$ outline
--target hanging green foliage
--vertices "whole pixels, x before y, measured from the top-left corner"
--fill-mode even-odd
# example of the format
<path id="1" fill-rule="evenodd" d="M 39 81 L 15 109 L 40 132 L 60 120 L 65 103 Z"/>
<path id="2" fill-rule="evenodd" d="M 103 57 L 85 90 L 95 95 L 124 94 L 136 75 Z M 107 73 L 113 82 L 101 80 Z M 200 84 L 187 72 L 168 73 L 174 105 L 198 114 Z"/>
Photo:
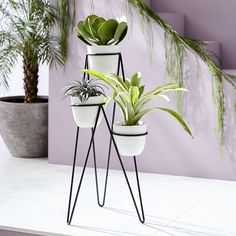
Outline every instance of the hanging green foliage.
<path id="1" fill-rule="evenodd" d="M 236 77 L 224 72 L 221 67 L 214 63 L 209 55 L 209 53 L 206 49 L 205 45 L 202 41 L 179 35 L 168 22 L 163 19 L 157 14 L 142 0 L 124 0 L 126 5 L 126 9 L 130 17 L 132 17 L 132 7 L 136 10 L 139 15 L 143 25 L 148 26 L 149 44 L 152 52 L 152 47 L 153 39 L 151 23 L 153 21 L 159 25 L 165 32 L 166 44 L 166 57 L 167 71 L 169 76 L 172 81 L 183 87 L 185 81 L 188 76 L 189 75 L 185 76 L 183 72 L 183 65 L 184 67 L 183 59 L 186 55 L 187 51 L 191 52 L 196 56 L 196 60 L 201 59 L 206 63 L 212 75 L 214 81 L 213 85 L 214 95 L 214 100 L 217 105 L 217 113 L 219 137 L 219 148 L 221 152 L 224 141 L 224 101 L 222 80 L 224 79 L 231 84 L 234 89 L 236 89 Z M 182 111 L 182 99 L 181 94 L 177 93 L 177 105 L 180 112 Z M 61 4 L 63 11 L 70 15 L 70 12 L 65 9 L 65 4 Z M 73 0 L 74 4 L 73 19 L 75 19 L 75 0 Z M 66 33 L 61 32 L 64 39 L 66 38 Z M 94 7 L 93 0 L 90 0 L 90 5 Z M 68 28 L 63 23 L 64 31 Z M 68 2 L 65 0 L 59 0 L 62 2 Z M 72 20 L 72 26 L 74 23 Z M 132 29 L 132 22 L 131 27 Z"/>
<path id="2" fill-rule="evenodd" d="M 176 49 L 177 54 L 180 48 L 184 50 L 188 49 L 189 50 L 194 53 L 194 55 L 201 58 L 208 66 L 211 72 L 215 72 L 212 74 L 221 74 L 223 78 L 227 80 L 235 89 L 236 87 L 236 77 L 232 75 L 225 73 L 219 66 L 215 65 L 211 58 L 210 57 L 208 51 L 203 47 L 204 43 L 200 40 L 192 39 L 191 38 L 182 36 L 177 33 L 169 23 L 164 20 L 158 15 L 147 5 L 142 1 L 144 0 L 126 0 L 128 3 L 128 7 L 132 6 L 136 9 L 142 20 L 149 22 L 152 20 L 158 24 L 165 32 L 169 36 L 173 43 L 173 45 L 175 44 L 177 51 Z"/>
<path id="3" fill-rule="evenodd" d="M 57 7 L 59 14 L 60 21 L 59 22 L 60 37 L 60 41 L 62 52 L 63 57 L 66 59 L 67 59 L 68 53 L 68 37 L 70 22 L 71 15 L 69 9 L 69 1 L 67 0 L 58 0 L 57 3 Z M 72 18 L 74 17 L 76 16 L 72 16 Z"/>
<path id="4" fill-rule="evenodd" d="M 208 52 L 203 42 L 199 40 L 188 38 L 190 37 L 184 37 L 178 34 L 169 23 L 164 20 L 158 15 L 148 6 L 141 0 L 127 0 L 127 7 L 133 6 L 143 21 L 148 23 L 150 26 L 150 20 L 152 20 L 158 24 L 165 32 L 165 37 L 168 38 L 169 45 L 166 50 L 167 71 L 171 79 L 178 83 L 179 85 L 184 86 L 183 65 L 183 56 L 187 50 L 191 51 L 196 57 L 196 59 L 201 58 L 207 65 L 214 79 L 215 87 L 215 101 L 217 105 L 217 114 L 219 137 L 219 150 L 221 155 L 222 151 L 222 147 L 224 143 L 224 100 L 222 80 L 225 79 L 232 85 L 235 90 L 236 86 L 236 77 L 232 75 L 225 73 L 220 66 L 218 66 L 214 63 L 210 57 Z M 181 95 L 177 95 L 177 101 L 178 109 L 181 110 Z"/>

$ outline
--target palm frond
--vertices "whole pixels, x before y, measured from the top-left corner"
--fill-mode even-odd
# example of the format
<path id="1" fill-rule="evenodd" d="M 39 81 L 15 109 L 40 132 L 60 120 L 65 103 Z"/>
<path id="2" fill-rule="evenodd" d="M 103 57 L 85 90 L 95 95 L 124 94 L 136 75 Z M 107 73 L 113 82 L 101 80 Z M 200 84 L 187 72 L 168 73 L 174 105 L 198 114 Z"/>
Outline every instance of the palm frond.
<path id="1" fill-rule="evenodd" d="M 9 75 L 10 75 L 16 63 L 18 58 L 18 54 L 17 51 L 12 48 L 12 46 L 8 46 L 3 49 L 0 50 L 0 87 L 1 89 L 8 88 Z"/>
<path id="2" fill-rule="evenodd" d="M 71 1 L 63 0 L 58 0 L 57 3 L 57 9 L 59 9 L 58 13 L 58 17 L 59 21 L 58 20 L 59 25 L 60 37 L 60 42 L 62 51 L 62 55 L 65 61 L 67 59 L 68 53 L 68 37 L 71 19 L 71 16 L 69 6 L 69 2 Z M 75 15 L 75 11 L 74 9 L 73 17 L 72 22 L 74 22 Z M 74 5 L 75 7 L 75 3 L 74 1 Z"/>

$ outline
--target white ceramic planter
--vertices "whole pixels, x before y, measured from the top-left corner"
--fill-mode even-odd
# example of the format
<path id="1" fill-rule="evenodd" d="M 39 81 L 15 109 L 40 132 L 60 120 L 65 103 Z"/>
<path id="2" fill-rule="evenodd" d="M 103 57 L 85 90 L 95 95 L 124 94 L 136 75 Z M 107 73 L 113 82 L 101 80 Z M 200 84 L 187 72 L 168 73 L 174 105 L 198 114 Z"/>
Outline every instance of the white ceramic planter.
<path id="1" fill-rule="evenodd" d="M 74 120 L 77 125 L 78 126 L 82 128 L 90 128 L 94 127 L 98 110 L 98 106 L 72 106 L 72 111 Z M 99 104 L 103 103 L 105 99 L 104 96 L 101 95 L 101 96 L 90 97 L 86 102 L 82 103 L 78 97 L 71 97 L 71 103 L 72 105 L 89 104 Z M 100 113 L 98 121 L 97 126 L 101 123 L 102 117 L 102 113 Z"/>
<path id="2" fill-rule="evenodd" d="M 109 73 L 117 74 L 118 60 L 118 55 L 109 55 L 111 56 L 106 55 L 104 56 L 88 56 L 88 66 L 90 70 L 94 70 L 104 74 L 111 74 Z M 89 54 L 108 53 L 118 53 L 120 52 L 119 47 L 118 45 L 111 46 L 99 46 L 95 45 L 97 46 L 87 46 L 87 53 Z"/>
<path id="3" fill-rule="evenodd" d="M 128 134 L 132 135 L 141 134 L 145 134 L 147 131 L 147 126 L 145 123 L 141 122 L 140 121 L 140 125 L 132 126 L 126 126 L 122 125 L 122 122 L 118 122 L 113 125 L 113 132 L 116 133 L 114 136 L 117 146 L 119 153 L 124 156 L 136 156 L 141 155 L 145 147 L 146 135 L 140 136 L 125 136 L 115 135 L 118 134 Z"/>

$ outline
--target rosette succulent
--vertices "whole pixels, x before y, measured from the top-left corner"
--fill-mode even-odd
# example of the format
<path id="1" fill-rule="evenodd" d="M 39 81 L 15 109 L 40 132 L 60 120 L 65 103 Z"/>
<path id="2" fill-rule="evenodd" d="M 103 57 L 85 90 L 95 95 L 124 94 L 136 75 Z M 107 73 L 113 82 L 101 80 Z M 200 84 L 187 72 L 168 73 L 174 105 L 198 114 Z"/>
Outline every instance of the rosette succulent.
<path id="1" fill-rule="evenodd" d="M 124 38 L 126 36 L 128 27 L 127 25 L 126 18 L 122 16 L 119 20 L 111 19 L 106 20 L 102 17 L 100 17 L 96 15 L 90 15 L 83 21 L 79 21 L 75 29 L 75 31 L 77 35 L 82 41 L 88 45 L 116 45 L 121 42 Z"/>

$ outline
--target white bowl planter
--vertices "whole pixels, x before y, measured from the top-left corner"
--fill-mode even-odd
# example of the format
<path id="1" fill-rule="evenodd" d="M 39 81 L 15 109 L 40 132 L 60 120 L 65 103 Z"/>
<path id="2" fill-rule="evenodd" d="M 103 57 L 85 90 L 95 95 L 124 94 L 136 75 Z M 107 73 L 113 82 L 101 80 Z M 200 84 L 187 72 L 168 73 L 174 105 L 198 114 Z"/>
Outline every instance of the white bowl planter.
<path id="1" fill-rule="evenodd" d="M 90 70 L 92 70 L 97 71 L 104 74 L 111 74 L 109 73 L 117 74 L 118 60 L 119 56 L 117 55 L 106 55 L 104 56 L 88 56 L 88 66 Z M 90 54 L 115 53 L 119 53 L 119 47 L 118 45 L 114 45 L 102 46 L 94 45 L 96 46 L 87 46 L 87 53 Z"/>
<path id="2" fill-rule="evenodd" d="M 113 125 L 113 129 L 115 141 L 116 142 L 119 153 L 124 156 L 136 156 L 140 155 L 143 151 L 145 146 L 146 137 L 147 129 L 147 125 L 141 121 L 139 125 L 131 126 L 124 126 L 122 122 L 118 122 Z M 126 135 L 133 135 L 131 136 L 122 136 L 123 134 Z M 138 136 L 138 135 L 140 134 L 144 134 L 146 135 Z"/>
<path id="3" fill-rule="evenodd" d="M 78 126 L 82 128 L 93 128 L 95 124 L 97 114 L 98 110 L 98 106 L 72 106 L 72 111 L 74 120 L 77 125 Z M 100 104 L 104 103 L 105 97 L 101 95 L 102 96 L 98 96 L 90 97 L 89 98 L 86 102 L 82 103 L 78 97 L 71 97 L 71 101 L 72 105 L 89 104 Z M 100 113 L 98 121 L 97 126 L 101 123 L 102 117 L 102 113 Z"/>

